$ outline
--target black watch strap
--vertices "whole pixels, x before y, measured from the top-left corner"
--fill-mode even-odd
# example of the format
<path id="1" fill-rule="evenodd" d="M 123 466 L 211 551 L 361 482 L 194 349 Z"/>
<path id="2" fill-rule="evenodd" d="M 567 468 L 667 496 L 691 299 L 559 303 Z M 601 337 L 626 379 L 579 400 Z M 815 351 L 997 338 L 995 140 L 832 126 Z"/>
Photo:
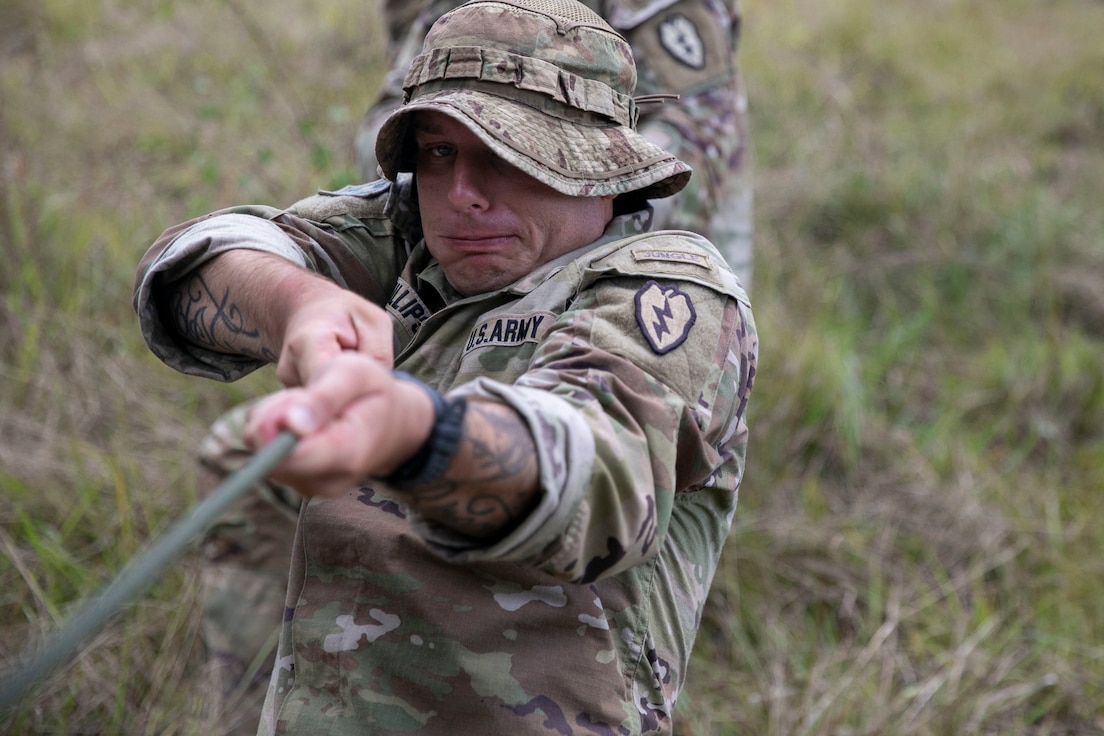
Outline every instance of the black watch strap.
<path id="1" fill-rule="evenodd" d="M 430 435 L 415 454 L 382 480 L 395 489 L 401 491 L 431 482 L 443 475 L 456 453 L 463 435 L 463 424 L 467 403 L 464 397 L 448 398 L 433 388 L 405 372 L 393 371 L 395 378 L 416 384 L 429 395 L 434 404 L 435 420 Z"/>

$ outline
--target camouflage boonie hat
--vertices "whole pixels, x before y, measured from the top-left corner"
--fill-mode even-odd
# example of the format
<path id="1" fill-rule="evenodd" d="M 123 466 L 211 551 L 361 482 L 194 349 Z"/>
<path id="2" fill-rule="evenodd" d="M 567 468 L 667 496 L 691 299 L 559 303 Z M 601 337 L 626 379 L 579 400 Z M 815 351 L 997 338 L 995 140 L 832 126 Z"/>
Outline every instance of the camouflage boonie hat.
<path id="1" fill-rule="evenodd" d="M 592 10 L 574 0 L 473 0 L 442 16 L 429 30 L 421 54 L 413 60 L 404 84 L 405 102 L 384 122 L 376 141 L 376 155 L 384 175 L 393 181 L 400 171 L 413 171 L 409 133 L 411 113 L 421 110 L 441 111 L 464 125 L 502 159 L 557 191 L 572 196 L 600 196 L 636 192 L 647 198 L 667 197 L 681 190 L 690 178 L 691 167 L 636 133 L 637 104 L 632 96 L 636 83 L 636 69 L 629 43 Z"/>

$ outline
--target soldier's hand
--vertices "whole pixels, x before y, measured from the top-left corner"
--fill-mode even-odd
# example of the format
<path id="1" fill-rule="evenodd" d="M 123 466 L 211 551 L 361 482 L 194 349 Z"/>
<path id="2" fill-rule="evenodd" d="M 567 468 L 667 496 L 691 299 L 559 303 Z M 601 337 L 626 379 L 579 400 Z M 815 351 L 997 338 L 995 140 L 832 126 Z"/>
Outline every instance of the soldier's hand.
<path id="1" fill-rule="evenodd" d="M 434 406 L 427 393 L 412 382 L 397 379 L 382 362 L 364 354 L 343 352 L 319 368 L 303 386 L 278 392 L 260 402 L 251 412 L 245 433 L 246 442 L 257 448 L 270 441 L 282 430 L 289 429 L 301 437 L 295 449 L 273 474 L 273 478 L 292 486 L 305 495 L 337 496 L 362 482 L 365 478 L 386 476 L 415 454 L 429 436 L 434 422 Z"/>
<path id="2" fill-rule="evenodd" d="M 322 279 L 313 279 L 305 285 L 297 285 L 295 298 L 297 305 L 287 321 L 276 376 L 285 386 L 294 387 L 308 384 L 316 373 L 340 353 L 348 351 L 361 354 L 389 370 L 393 361 L 393 338 L 391 318 L 386 311 L 354 293 Z"/>

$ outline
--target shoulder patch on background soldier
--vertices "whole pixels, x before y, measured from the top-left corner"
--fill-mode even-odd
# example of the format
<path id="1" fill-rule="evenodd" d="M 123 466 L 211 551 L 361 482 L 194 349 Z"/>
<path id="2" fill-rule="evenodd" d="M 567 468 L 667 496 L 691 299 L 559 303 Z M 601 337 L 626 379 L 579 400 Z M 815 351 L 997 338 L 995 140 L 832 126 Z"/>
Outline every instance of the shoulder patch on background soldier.
<path id="1" fill-rule="evenodd" d="M 657 354 L 662 355 L 681 345 L 687 338 L 696 320 L 697 316 L 690 295 L 675 286 L 664 286 L 650 279 L 635 294 L 635 315 L 637 323 L 652 349 Z"/>
<path id="2" fill-rule="evenodd" d="M 721 3 L 710 0 L 682 0 L 654 8 L 649 16 L 637 26 L 626 32 L 638 64 L 637 94 L 677 92 L 682 95 L 693 96 L 707 89 L 728 89 L 736 75 L 731 19 Z"/>
<path id="3" fill-rule="evenodd" d="M 705 43 L 695 23 L 689 18 L 681 13 L 674 13 L 665 17 L 659 24 L 657 30 L 659 37 L 660 44 L 675 59 L 685 65 L 697 70 L 704 68 L 705 62 Z"/>

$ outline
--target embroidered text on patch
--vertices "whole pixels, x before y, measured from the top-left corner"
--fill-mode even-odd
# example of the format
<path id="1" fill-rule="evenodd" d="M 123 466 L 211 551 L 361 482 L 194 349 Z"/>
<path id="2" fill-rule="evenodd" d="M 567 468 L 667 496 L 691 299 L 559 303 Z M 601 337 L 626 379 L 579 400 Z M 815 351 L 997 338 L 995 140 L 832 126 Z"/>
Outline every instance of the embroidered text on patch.
<path id="1" fill-rule="evenodd" d="M 400 278 L 387 305 L 387 310 L 402 324 L 408 329 L 411 335 L 416 334 L 422 323 L 429 318 L 429 310 L 421 299 L 410 285 Z"/>
<path id="2" fill-rule="evenodd" d="M 636 262 L 645 261 L 659 261 L 685 263 L 690 263 L 708 268 L 709 262 L 708 257 L 701 253 L 693 253 L 679 250 L 661 249 L 633 249 L 632 254 Z"/>
<path id="3" fill-rule="evenodd" d="M 635 295 L 636 319 L 641 330 L 654 352 L 661 355 L 673 350 L 685 341 L 696 319 L 696 313 L 689 295 L 676 287 L 672 286 L 664 286 L 650 279 Z"/>
<path id="4" fill-rule="evenodd" d="M 515 346 L 528 342 L 537 342 L 548 329 L 554 319 L 551 313 L 544 312 L 522 315 L 498 315 L 478 325 L 470 332 L 465 348 L 465 353 L 477 348 L 492 346 Z"/>

